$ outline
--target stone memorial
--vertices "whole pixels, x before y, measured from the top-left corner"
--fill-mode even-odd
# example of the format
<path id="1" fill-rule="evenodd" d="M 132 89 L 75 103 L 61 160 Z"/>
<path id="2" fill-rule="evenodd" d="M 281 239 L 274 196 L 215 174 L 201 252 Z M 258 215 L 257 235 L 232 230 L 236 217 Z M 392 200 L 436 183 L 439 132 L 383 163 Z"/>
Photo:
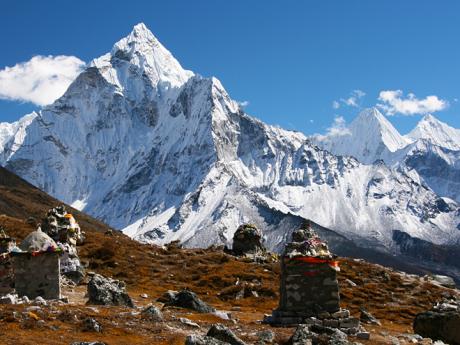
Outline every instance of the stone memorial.
<path id="1" fill-rule="evenodd" d="M 351 333 L 356 333 L 359 326 L 359 320 L 350 316 L 349 310 L 340 309 L 339 287 L 337 277 L 339 266 L 335 256 L 329 250 L 326 242 L 322 241 L 307 221 L 302 228 L 293 232 L 291 242 L 286 245 L 285 250 L 281 257 L 280 299 L 279 306 L 264 322 L 280 326 L 291 326 L 301 324 L 310 324 L 347 330 Z"/>

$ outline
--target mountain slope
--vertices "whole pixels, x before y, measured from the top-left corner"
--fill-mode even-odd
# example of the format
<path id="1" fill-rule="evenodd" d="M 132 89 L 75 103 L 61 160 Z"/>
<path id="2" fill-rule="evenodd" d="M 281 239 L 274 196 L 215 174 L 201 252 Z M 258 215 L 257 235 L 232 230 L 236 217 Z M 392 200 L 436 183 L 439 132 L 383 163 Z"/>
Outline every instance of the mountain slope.
<path id="1" fill-rule="evenodd" d="M 8 155 L 6 166 L 38 187 L 143 241 L 163 243 L 178 239 L 190 246 L 205 246 L 215 243 L 227 243 L 240 222 L 255 222 L 264 230 L 270 248 L 277 249 L 292 229 L 292 223 L 282 220 L 281 215 L 292 215 L 310 219 L 366 246 L 390 251 L 393 245 L 392 230 L 397 229 L 430 242 L 442 244 L 459 242 L 460 232 L 456 228 L 460 221 L 457 204 L 443 201 L 430 190 L 403 172 L 398 172 L 380 164 L 367 166 L 350 157 L 338 157 L 313 145 L 301 134 L 269 126 L 243 113 L 236 102 L 231 99 L 219 81 L 214 78 L 204 78 L 184 70 L 172 56 L 143 25 L 137 25 L 129 36 L 116 43 L 110 53 L 93 61 L 71 85 L 65 94 L 53 104 L 43 109 L 27 128 L 22 145 Z M 376 127 L 385 125 L 388 133 L 381 137 L 398 148 L 402 141 L 380 119 Z"/>
<path id="2" fill-rule="evenodd" d="M 430 115 L 425 116 L 408 135 L 401 136 L 393 126 L 375 109 L 368 109 L 359 114 L 349 127 L 343 129 L 344 135 L 313 136 L 312 141 L 319 146 L 335 154 L 356 156 L 362 163 L 371 164 L 377 160 L 382 160 L 390 166 L 409 175 L 417 181 L 426 185 L 439 195 L 460 202 L 460 186 L 459 182 L 460 172 L 460 131 L 449 126 Z"/>

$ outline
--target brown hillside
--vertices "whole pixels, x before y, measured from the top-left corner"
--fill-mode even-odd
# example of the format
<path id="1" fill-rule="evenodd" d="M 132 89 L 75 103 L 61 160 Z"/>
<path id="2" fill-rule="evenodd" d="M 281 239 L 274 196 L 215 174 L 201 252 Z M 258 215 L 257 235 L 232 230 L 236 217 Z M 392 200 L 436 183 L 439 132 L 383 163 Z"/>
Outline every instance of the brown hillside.
<path id="1" fill-rule="evenodd" d="M 168 289 L 190 288 L 204 300 L 218 309 L 230 311 L 234 321 L 223 320 L 214 315 L 193 313 L 186 310 L 170 308 L 164 308 L 165 322 L 154 322 L 144 319 L 137 310 L 115 307 L 89 307 L 85 305 L 85 285 L 66 289 L 65 294 L 70 298 L 70 304 L 64 305 L 53 304 L 31 314 L 27 309 L 30 305 L 0 306 L 0 344 L 69 344 L 74 341 L 102 341 L 108 344 L 183 344 L 186 335 L 206 332 L 210 325 L 217 322 L 224 323 L 250 344 L 256 343 L 257 331 L 270 329 L 275 333 L 278 343 L 283 344 L 293 332 L 293 328 L 272 328 L 258 322 L 278 304 L 279 263 L 258 264 L 237 259 L 224 253 L 218 249 L 181 249 L 173 245 L 166 249 L 151 245 L 140 244 L 117 232 L 112 235 L 106 235 L 107 226 L 75 210 L 75 216 L 87 235 L 87 241 L 79 248 L 80 256 L 90 270 L 125 281 L 129 292 L 139 307 L 154 302 Z M 392 344 L 391 336 L 398 336 L 402 344 L 405 338 L 400 334 L 412 332 L 412 320 L 417 313 L 430 308 L 433 302 L 458 291 L 436 286 L 416 276 L 411 276 L 362 261 L 342 258 L 339 278 L 341 289 L 342 306 L 350 309 L 354 315 L 358 316 L 358 308 L 363 305 L 382 322 L 382 326 L 365 326 L 371 333 L 371 341 L 359 341 L 368 344 Z M 38 219 L 51 207 L 56 206 L 59 202 L 8 172 L 0 168 L 0 223 L 5 226 L 9 234 L 21 239 L 34 228 L 25 221 L 31 216 Z M 81 322 L 88 316 L 94 317 L 103 325 L 103 333 L 82 332 Z M 185 325 L 178 321 L 179 317 L 185 317 L 199 324 L 200 329 Z M 235 294 L 241 290 L 241 286 L 247 286 L 245 298 L 235 299 Z M 147 294 L 149 298 L 141 298 L 140 294 Z M 257 291 L 256 296 L 250 291 Z"/>

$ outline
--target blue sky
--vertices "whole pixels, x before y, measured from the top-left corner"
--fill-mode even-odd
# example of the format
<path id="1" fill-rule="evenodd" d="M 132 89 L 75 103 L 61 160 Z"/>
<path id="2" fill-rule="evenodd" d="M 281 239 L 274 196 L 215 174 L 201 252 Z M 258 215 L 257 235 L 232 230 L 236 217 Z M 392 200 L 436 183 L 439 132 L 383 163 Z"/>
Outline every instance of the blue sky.
<path id="1" fill-rule="evenodd" d="M 404 133 L 414 126 L 426 109 L 441 109 L 434 116 L 460 129 L 460 107 L 457 101 L 460 97 L 460 22 L 460 1 L 389 0 L 383 1 L 328 0 L 316 1 L 245 1 L 241 0 L 177 1 L 42 1 L 10 1 L 3 3 L 0 15 L 1 44 L 0 69 L 30 60 L 34 56 L 62 55 L 75 56 L 86 62 L 107 52 L 116 41 L 129 33 L 135 24 L 143 21 L 161 42 L 168 48 L 184 67 L 204 76 L 215 76 L 220 79 L 233 99 L 247 103 L 246 112 L 269 123 L 302 131 L 308 134 L 325 131 L 337 116 L 343 116 L 348 123 L 362 107 L 384 104 L 392 115 L 390 121 Z M 40 106 L 27 102 L 0 100 L 0 121 L 11 121 Z M 386 95 L 385 101 L 378 99 L 381 91 L 403 91 Z M 1 80 L 4 90 L 10 87 Z M 432 94 L 436 99 L 425 99 Z"/>

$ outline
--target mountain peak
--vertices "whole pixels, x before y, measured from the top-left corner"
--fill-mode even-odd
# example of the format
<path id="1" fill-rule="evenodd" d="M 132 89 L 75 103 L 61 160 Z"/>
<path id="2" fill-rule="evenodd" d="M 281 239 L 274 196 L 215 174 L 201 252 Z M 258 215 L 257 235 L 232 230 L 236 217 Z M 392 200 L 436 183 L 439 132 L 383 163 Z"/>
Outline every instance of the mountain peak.
<path id="1" fill-rule="evenodd" d="M 90 67 L 97 67 L 108 81 L 124 89 L 121 77 L 126 75 L 126 65 L 134 65 L 151 80 L 153 85 L 156 86 L 161 83 L 162 87 L 171 88 L 176 88 L 182 86 L 190 77 L 194 75 L 191 71 L 184 70 L 180 64 L 169 51 L 160 42 L 147 27 L 144 23 L 139 23 L 133 27 L 132 31 L 125 37 L 115 43 L 110 53 L 104 55 L 92 61 Z"/>
<path id="2" fill-rule="evenodd" d="M 395 128 L 377 108 L 373 107 L 373 108 L 364 109 L 350 125 L 350 129 L 352 133 L 359 134 L 368 133 L 370 141 L 375 141 L 378 137 L 392 153 L 408 144 L 406 141 Z"/>
<path id="3" fill-rule="evenodd" d="M 460 130 L 454 128 L 439 120 L 431 114 L 427 114 L 418 122 L 417 126 L 406 136 L 411 140 L 416 141 L 420 139 L 424 139 L 429 141 L 433 144 L 440 146 L 445 147 L 452 150 L 460 150 Z"/>

